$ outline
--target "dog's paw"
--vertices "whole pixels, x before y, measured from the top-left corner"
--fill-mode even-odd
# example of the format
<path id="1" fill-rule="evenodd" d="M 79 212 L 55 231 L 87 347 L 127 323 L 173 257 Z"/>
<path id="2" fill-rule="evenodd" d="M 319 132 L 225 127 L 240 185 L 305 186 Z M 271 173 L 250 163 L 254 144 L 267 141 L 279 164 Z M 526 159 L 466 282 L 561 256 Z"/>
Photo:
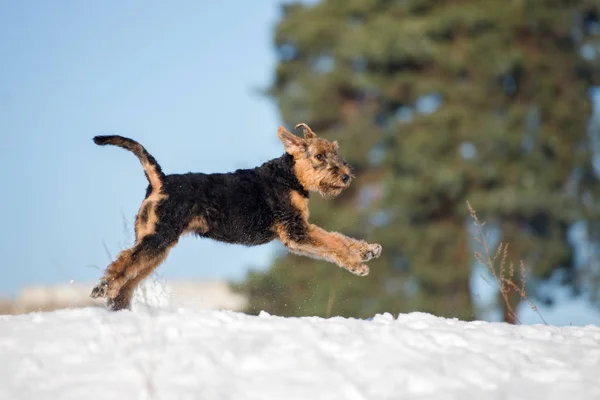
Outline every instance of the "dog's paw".
<path id="1" fill-rule="evenodd" d="M 379 244 L 370 244 L 367 246 L 367 250 L 363 253 L 363 261 L 369 261 L 374 258 L 378 258 L 381 254 L 382 250 L 382 246 Z"/>
<path id="2" fill-rule="evenodd" d="M 130 301 L 119 296 L 115 297 L 117 298 L 109 298 L 106 303 L 108 308 L 112 311 L 129 310 L 131 306 Z"/>
<path id="3" fill-rule="evenodd" d="M 107 291 L 109 286 L 108 281 L 104 280 L 101 280 L 93 289 L 90 295 L 90 297 L 95 299 L 98 298 L 102 298 L 106 297 Z"/>
<path id="4" fill-rule="evenodd" d="M 350 272 L 356 275 L 361 276 L 365 276 L 369 274 L 369 267 L 363 264 L 358 264 L 347 268 Z"/>

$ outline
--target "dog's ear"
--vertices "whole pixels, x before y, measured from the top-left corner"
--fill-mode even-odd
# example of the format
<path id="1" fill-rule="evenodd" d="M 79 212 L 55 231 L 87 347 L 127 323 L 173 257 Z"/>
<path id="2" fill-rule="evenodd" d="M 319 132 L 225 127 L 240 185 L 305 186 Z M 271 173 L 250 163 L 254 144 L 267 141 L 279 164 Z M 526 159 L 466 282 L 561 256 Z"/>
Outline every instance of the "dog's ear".
<path id="1" fill-rule="evenodd" d="M 279 126 L 277 132 L 279 138 L 283 144 L 285 149 L 288 154 L 294 155 L 305 151 L 306 147 L 306 141 L 300 137 L 296 136 L 290 132 L 282 126 Z"/>
<path id="2" fill-rule="evenodd" d="M 313 139 L 317 137 L 317 136 L 312 130 L 306 123 L 300 123 L 295 126 L 295 129 L 302 127 L 304 132 L 304 136 L 306 140 Z"/>

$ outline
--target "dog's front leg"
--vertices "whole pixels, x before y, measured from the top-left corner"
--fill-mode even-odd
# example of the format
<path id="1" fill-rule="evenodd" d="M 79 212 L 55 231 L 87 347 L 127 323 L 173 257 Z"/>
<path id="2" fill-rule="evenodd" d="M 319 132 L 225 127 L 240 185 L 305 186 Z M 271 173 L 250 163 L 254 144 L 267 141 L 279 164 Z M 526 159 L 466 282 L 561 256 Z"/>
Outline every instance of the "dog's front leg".
<path id="1" fill-rule="evenodd" d="M 378 257 L 381 253 L 381 246 L 378 244 L 370 244 L 364 241 L 353 239 L 336 232 L 328 232 L 317 226 L 312 224 L 307 227 L 307 236 L 299 240 L 291 240 L 285 237 L 282 240 L 288 249 L 293 253 L 310 256 L 316 258 L 323 259 L 334 263 L 342 267 L 359 276 L 363 276 L 369 274 L 369 268 L 362 263 Z"/>

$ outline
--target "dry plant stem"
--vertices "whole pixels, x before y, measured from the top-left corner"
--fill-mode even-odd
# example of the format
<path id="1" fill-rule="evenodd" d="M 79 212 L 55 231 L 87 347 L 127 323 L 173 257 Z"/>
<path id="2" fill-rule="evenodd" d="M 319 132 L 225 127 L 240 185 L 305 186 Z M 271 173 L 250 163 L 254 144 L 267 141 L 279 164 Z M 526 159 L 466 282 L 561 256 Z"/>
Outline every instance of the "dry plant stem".
<path id="1" fill-rule="evenodd" d="M 476 241 L 481 244 L 484 250 L 483 255 L 479 252 L 474 253 L 475 258 L 483 265 L 489 269 L 498 286 L 504 301 L 508 315 L 517 323 L 521 323 L 509 301 L 509 294 L 513 292 L 517 293 L 521 299 L 527 302 L 532 310 L 538 315 L 546 326 L 547 323 L 540 313 L 536 305 L 527 297 L 526 289 L 526 274 L 524 262 L 520 261 L 521 286 L 517 285 L 513 280 L 514 274 L 514 263 L 509 263 L 507 272 L 508 243 L 500 243 L 493 257 L 492 258 L 487 238 L 487 234 L 484 230 L 485 222 L 480 222 L 475 211 L 467 200 L 468 209 L 477 231 L 475 238 Z M 496 273 L 496 261 L 500 259 L 498 271 Z"/>
<path id="2" fill-rule="evenodd" d="M 326 318 L 330 318 L 331 316 L 331 311 L 333 306 L 335 295 L 335 290 L 331 288 L 330 292 L 326 308 L 325 316 Z"/>
<path id="3" fill-rule="evenodd" d="M 325 317 L 327 318 L 331 317 L 331 313 L 336 293 L 336 285 L 339 278 L 340 273 L 341 269 L 336 269 L 334 273 L 335 275 L 334 282 L 336 282 L 330 289 L 330 291 L 326 308 Z"/>

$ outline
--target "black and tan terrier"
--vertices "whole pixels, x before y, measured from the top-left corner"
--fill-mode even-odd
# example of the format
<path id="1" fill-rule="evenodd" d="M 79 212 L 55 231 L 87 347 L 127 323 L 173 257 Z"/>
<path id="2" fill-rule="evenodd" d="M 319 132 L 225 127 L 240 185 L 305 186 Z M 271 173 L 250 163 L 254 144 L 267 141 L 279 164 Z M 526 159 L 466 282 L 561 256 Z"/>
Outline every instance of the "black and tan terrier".
<path id="1" fill-rule="evenodd" d="M 349 165 L 338 155 L 338 144 L 318 137 L 306 124 L 298 124 L 304 131 L 304 139 L 279 126 L 278 135 L 287 153 L 254 169 L 238 170 L 232 173 L 203 174 L 195 173 L 165 175 L 156 161 L 140 143 L 120 136 L 96 136 L 93 141 L 99 145 L 115 145 L 131 151 L 139 158 L 149 183 L 145 196 L 135 220 L 136 243 L 129 249 L 122 251 L 116 260 L 108 266 L 103 277 L 91 293 L 92 298 L 105 297 L 110 308 L 116 310 L 128 308 L 136 286 L 164 261 L 169 251 L 183 234 L 190 233 L 224 242 L 251 246 L 263 244 L 278 238 L 291 252 L 333 262 L 359 276 L 367 275 L 370 269 L 363 263 L 379 256 L 382 249 L 380 245 L 350 238 L 336 232 L 329 232 L 309 222 L 308 199 L 311 190 L 327 198 L 338 196 L 350 183 L 352 178 Z"/>

